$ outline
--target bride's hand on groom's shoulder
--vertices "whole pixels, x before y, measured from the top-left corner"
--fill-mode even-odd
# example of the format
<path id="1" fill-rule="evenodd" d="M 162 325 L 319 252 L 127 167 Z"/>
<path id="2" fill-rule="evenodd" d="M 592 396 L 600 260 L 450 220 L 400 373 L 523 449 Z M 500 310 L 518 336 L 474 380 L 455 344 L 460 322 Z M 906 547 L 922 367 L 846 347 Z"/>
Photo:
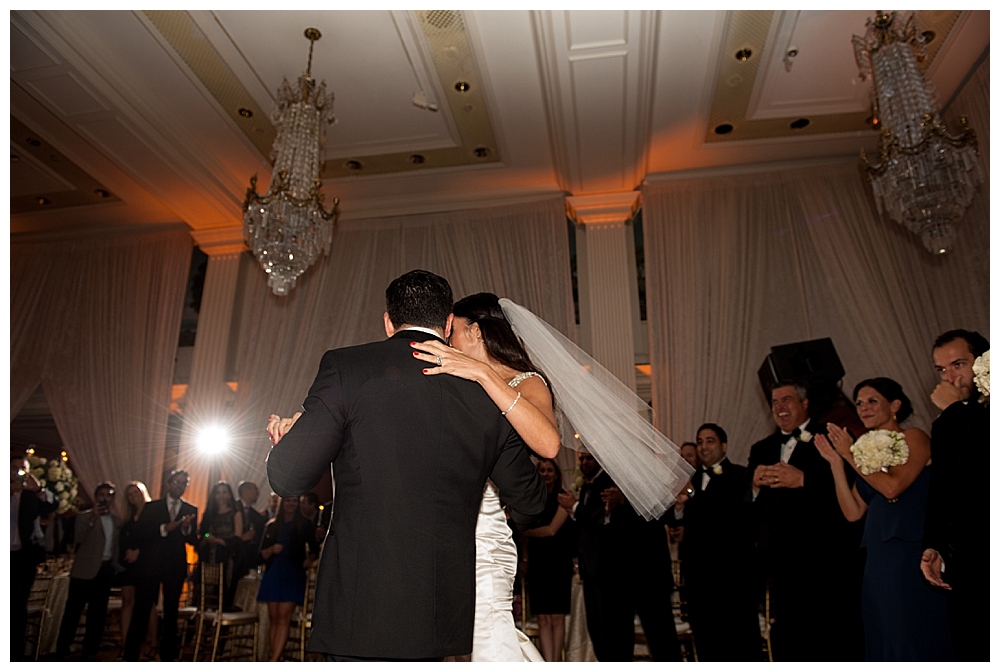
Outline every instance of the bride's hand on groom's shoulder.
<path id="1" fill-rule="evenodd" d="M 479 382 L 490 366 L 469 356 L 454 348 L 434 340 L 423 342 L 410 342 L 410 346 L 414 348 L 414 357 L 433 366 L 423 370 L 426 375 L 448 374 L 468 380 Z"/>
<path id="2" fill-rule="evenodd" d="M 283 418 L 275 414 L 270 414 L 266 429 L 273 445 L 276 445 L 281 439 L 292 427 L 302 414 L 301 412 L 297 412 L 290 418 Z"/>

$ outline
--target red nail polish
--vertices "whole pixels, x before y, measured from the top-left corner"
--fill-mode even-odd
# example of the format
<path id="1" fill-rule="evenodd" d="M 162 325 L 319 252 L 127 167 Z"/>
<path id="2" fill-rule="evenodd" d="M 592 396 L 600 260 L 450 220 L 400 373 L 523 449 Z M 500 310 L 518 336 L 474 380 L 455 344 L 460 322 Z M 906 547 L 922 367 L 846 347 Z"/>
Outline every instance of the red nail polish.
<path id="1" fill-rule="evenodd" d="M 414 357 L 418 357 L 418 353 L 416 352 L 414 352 L 412 353 Z"/>
<path id="2" fill-rule="evenodd" d="M 415 346 L 415 342 L 412 342 L 411 340 L 410 344 L 411 348 L 413 346 Z"/>
<path id="3" fill-rule="evenodd" d="M 428 369 L 424 369 L 421 371 L 425 374 L 427 373 Z"/>

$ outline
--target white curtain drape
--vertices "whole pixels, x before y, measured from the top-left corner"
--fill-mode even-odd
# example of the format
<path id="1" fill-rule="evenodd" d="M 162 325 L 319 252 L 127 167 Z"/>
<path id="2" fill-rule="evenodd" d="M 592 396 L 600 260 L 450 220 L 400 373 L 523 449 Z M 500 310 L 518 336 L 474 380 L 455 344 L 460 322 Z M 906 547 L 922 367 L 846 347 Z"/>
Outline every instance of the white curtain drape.
<path id="1" fill-rule="evenodd" d="M 275 297 L 266 286 L 264 274 L 248 255 L 245 259 L 237 302 L 239 337 L 236 362 L 239 383 L 233 421 L 238 445 L 224 458 L 223 475 L 232 483 L 249 478 L 267 489 L 264 460 L 270 447 L 263 427 L 270 412 L 288 416 L 299 410 L 325 350 L 383 339 L 384 290 L 391 280 L 409 270 L 421 268 L 440 274 L 450 281 L 456 299 L 486 290 L 524 305 L 574 340 L 576 336 L 569 261 L 567 223 L 562 196 L 507 207 L 343 222 L 337 228 L 330 255 L 308 271 L 288 297 Z"/>
<path id="2" fill-rule="evenodd" d="M 936 413 L 928 397 L 936 382 L 929 351 L 935 336 L 951 328 L 976 329 L 989 338 L 989 184 L 983 185 L 958 229 L 955 249 L 943 258 L 930 255 L 916 238 L 899 224 L 877 218 L 868 184 L 855 161 L 809 168 L 647 185 L 643 190 L 648 320 L 655 420 L 658 428 L 677 442 L 692 439 L 701 422 L 717 422 L 729 432 L 731 460 L 744 462 L 752 443 L 773 431 L 773 424 L 756 373 L 771 346 L 831 336 L 846 370 L 844 389 L 849 394 L 857 381 L 880 374 L 898 380 L 915 405 L 914 425 L 928 428 Z M 982 159 L 989 159 L 988 58 L 948 111 L 967 113 L 979 137 Z"/>
<path id="3" fill-rule="evenodd" d="M 13 243 L 11 247 L 12 271 L 11 305 L 12 418 L 41 382 L 58 430 L 83 488 L 90 492 L 100 481 L 111 480 L 121 488 L 130 480 L 143 480 L 154 496 L 160 488 L 172 377 L 192 243 L 186 227 L 149 233 L 42 243 Z"/>

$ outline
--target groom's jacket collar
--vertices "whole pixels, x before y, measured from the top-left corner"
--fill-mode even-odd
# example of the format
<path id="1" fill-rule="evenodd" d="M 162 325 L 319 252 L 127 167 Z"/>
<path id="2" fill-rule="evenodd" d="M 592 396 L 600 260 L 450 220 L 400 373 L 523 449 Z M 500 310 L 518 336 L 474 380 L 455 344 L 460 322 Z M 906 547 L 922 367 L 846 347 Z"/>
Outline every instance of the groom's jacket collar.
<path id="1" fill-rule="evenodd" d="M 431 333 L 423 330 L 407 328 L 398 331 L 390 338 L 404 338 L 410 341 L 418 341 L 422 342 L 434 338 L 443 343 L 447 344 L 443 337 L 435 333 Z"/>

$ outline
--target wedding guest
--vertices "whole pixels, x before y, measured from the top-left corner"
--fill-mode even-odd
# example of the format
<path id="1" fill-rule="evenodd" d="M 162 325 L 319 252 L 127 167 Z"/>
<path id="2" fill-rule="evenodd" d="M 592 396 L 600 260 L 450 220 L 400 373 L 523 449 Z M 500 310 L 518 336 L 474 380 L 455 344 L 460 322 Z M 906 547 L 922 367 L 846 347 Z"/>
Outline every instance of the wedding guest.
<path id="1" fill-rule="evenodd" d="M 118 560 L 119 540 L 122 520 L 114 510 L 115 487 L 111 482 L 103 482 L 95 488 L 93 509 L 81 512 L 75 518 L 75 538 L 77 547 L 70 575 L 70 584 L 57 639 L 57 657 L 64 659 L 69 655 L 83 608 L 87 607 L 85 636 L 83 642 L 83 660 L 95 660 L 102 638 L 110 594 L 116 572 L 121 570 Z"/>
<path id="2" fill-rule="evenodd" d="M 632 661 L 634 649 L 634 618 L 638 613 L 654 661 L 680 660 L 680 652 L 671 607 L 673 582 L 665 527 L 666 520 L 645 521 L 635 511 L 618 488 L 592 455 L 580 450 L 577 461 L 585 478 L 579 501 L 572 494 L 564 492 L 557 495 L 560 505 L 568 510 L 579 526 L 579 570 L 583 581 L 588 630 L 598 661 Z"/>
<path id="3" fill-rule="evenodd" d="M 989 524 L 990 502 L 990 473 L 989 464 L 990 432 L 988 406 L 978 402 L 972 367 L 977 357 L 989 350 L 989 342 L 977 332 L 954 330 L 940 335 L 933 345 L 932 358 L 941 379 L 930 398 L 941 411 L 931 429 L 931 453 L 933 464 L 928 502 L 921 568 L 929 583 L 947 590 L 950 629 L 956 661 L 988 661 L 990 657 Z"/>
<path id="4" fill-rule="evenodd" d="M 280 505 L 280 497 L 272 491 L 268 498 L 266 508 L 261 512 L 266 522 L 271 519 L 278 513 Z"/>
<path id="5" fill-rule="evenodd" d="M 692 442 L 684 442 L 680 447 L 680 451 L 681 455 L 693 468 L 697 469 L 699 465 L 698 462 L 698 458 L 697 445 Z"/>
<path id="6" fill-rule="evenodd" d="M 159 596 L 161 583 L 163 596 L 163 619 L 160 655 L 161 661 L 174 661 L 178 653 L 177 629 L 179 601 L 188 571 L 186 545 L 196 543 L 196 530 L 197 508 L 181 498 L 189 484 L 188 472 L 177 469 L 168 475 L 165 498 L 148 503 L 144 506 L 138 520 L 135 537 L 139 550 L 138 564 L 139 580 L 137 586 L 136 604 L 125 641 L 124 656 L 125 661 L 138 661 L 140 644 L 145 640 L 148 620 Z"/>
<path id="7" fill-rule="evenodd" d="M 690 491 L 682 492 L 667 518 L 671 525 L 684 524 L 684 559 L 685 594 L 699 661 L 760 661 L 761 644 L 755 583 L 754 550 L 750 505 L 745 500 L 746 468 L 732 463 L 726 456 L 729 438 L 723 428 L 713 423 L 704 423 L 697 432 L 697 444 L 700 466 L 694 475 Z"/>
<path id="8" fill-rule="evenodd" d="M 299 499 L 300 513 L 305 518 L 314 526 L 314 535 L 317 541 L 322 542 L 325 537 L 326 529 L 321 526 L 320 498 L 317 493 L 311 491 L 300 495 Z"/>
<path id="9" fill-rule="evenodd" d="M 541 653 L 546 662 L 562 661 L 565 614 L 570 613 L 575 537 L 574 522 L 568 519 L 568 511 L 559 506 L 558 496 L 562 489 L 562 472 L 553 459 L 540 459 L 537 464 L 537 469 L 547 489 L 548 499 L 542 518 L 549 522 L 544 526 L 524 532 L 528 539 L 526 583 L 531 612 L 538 618 Z"/>
<path id="10" fill-rule="evenodd" d="M 256 601 L 268 604 L 270 654 L 272 663 L 281 659 L 288 637 L 291 616 L 296 605 L 302 605 L 305 595 L 308 567 L 318 559 L 319 545 L 315 536 L 315 526 L 300 514 L 300 498 L 296 497 L 282 498 L 279 513 L 265 526 L 259 554 L 266 564 Z"/>
<path id="11" fill-rule="evenodd" d="M 21 453 L 10 455 L 11 518 L 10 533 L 10 564 L 11 578 L 10 589 L 11 661 L 24 660 L 26 626 L 27 622 L 27 605 L 39 564 L 45 561 L 45 550 L 41 543 L 43 538 L 38 521 L 40 517 L 56 511 L 57 505 L 39 497 L 41 486 L 31 473 L 25 455 Z"/>
<path id="12" fill-rule="evenodd" d="M 231 606 L 239 576 L 235 570 L 238 566 L 243 540 L 243 515 L 237 506 L 232 490 L 227 482 L 221 481 L 213 487 L 198 534 L 199 543 L 198 547 L 200 563 L 224 563 L 224 604 L 227 609 Z"/>
<path id="13" fill-rule="evenodd" d="M 139 518 L 144 507 L 151 500 L 146 487 L 141 481 L 132 481 L 125 487 L 126 513 L 119 536 L 119 565 L 124 569 L 116 578 L 116 584 L 121 586 L 122 603 L 121 610 L 121 631 L 127 634 L 136 602 L 136 592 L 139 579 L 139 542 L 136 532 Z M 149 615 L 149 628 L 147 632 L 147 642 L 155 648 L 157 639 L 158 616 L 154 609 Z"/>
<path id="14" fill-rule="evenodd" d="M 238 484 L 237 493 L 239 497 L 237 504 L 237 508 L 242 514 L 244 528 L 241 537 L 243 543 L 239 557 L 238 567 L 234 570 L 237 578 L 245 576 L 247 572 L 258 565 L 258 555 L 263 529 L 267 521 L 262 514 L 254 508 L 259 496 L 259 489 L 255 483 L 248 481 L 242 481 Z"/>
<path id="15" fill-rule="evenodd" d="M 749 495 L 757 522 L 760 562 L 769 582 L 772 625 L 771 635 L 772 653 L 775 661 L 828 661 L 861 658 L 860 582 L 842 568 L 856 565 L 857 545 L 850 538 L 851 529 L 838 508 L 830 465 L 817 451 L 813 438 L 825 429 L 809 419 L 809 397 L 804 386 L 795 384 L 780 384 L 771 391 L 771 411 L 777 427 L 774 433 L 752 446 L 747 464 L 751 482 Z M 831 632 L 840 632 L 845 637 L 830 637 Z"/>
<path id="16" fill-rule="evenodd" d="M 862 602 L 866 661 L 943 661 L 952 659 L 950 640 L 946 627 L 947 607 L 945 598 L 926 585 L 918 571 L 930 474 L 930 440 L 919 428 L 900 429 L 900 424 L 912 414 L 912 405 L 899 384 L 892 379 L 881 377 L 861 381 L 854 389 L 857 413 L 869 432 L 886 431 L 902 433 L 909 450 L 906 464 L 888 466 L 882 471 L 866 474 L 857 464 L 851 450 L 854 441 L 844 428 L 828 423 L 829 438 L 818 434 L 815 443 L 820 453 L 831 465 L 838 501 L 844 516 L 851 522 L 866 518 L 862 546 L 866 550 Z M 850 485 L 845 473 L 845 462 L 861 476 Z"/>

